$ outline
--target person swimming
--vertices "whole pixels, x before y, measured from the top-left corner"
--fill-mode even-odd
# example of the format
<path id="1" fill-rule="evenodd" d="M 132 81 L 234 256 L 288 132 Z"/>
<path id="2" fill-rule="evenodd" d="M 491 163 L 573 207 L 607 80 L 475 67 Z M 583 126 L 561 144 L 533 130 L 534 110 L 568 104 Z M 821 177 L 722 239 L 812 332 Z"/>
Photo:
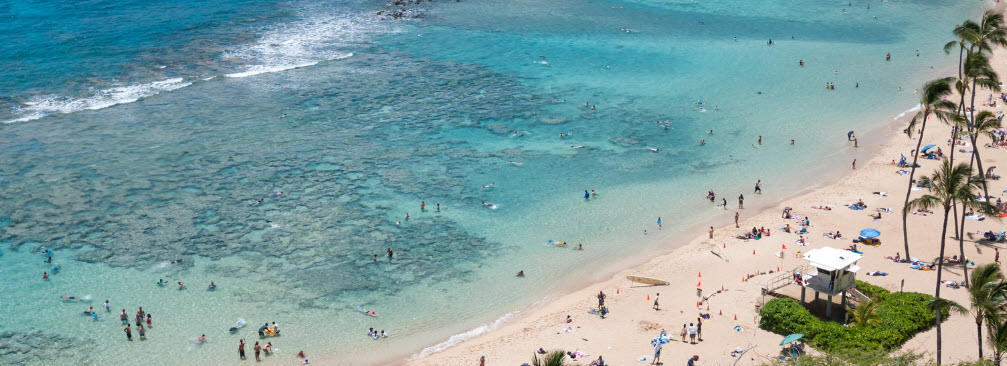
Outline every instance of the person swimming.
<path id="1" fill-rule="evenodd" d="M 162 286 L 166 283 L 162 280 L 164 279 L 159 279 L 159 281 L 157 283 L 158 286 Z"/>
<path id="2" fill-rule="evenodd" d="M 197 344 L 201 344 L 205 342 L 206 341 L 206 337 L 205 334 L 202 334 L 201 336 L 197 338 L 195 343 Z"/>
<path id="3" fill-rule="evenodd" d="M 185 288 L 185 286 L 182 282 L 178 282 L 179 288 L 179 290 L 181 290 Z"/>
<path id="4" fill-rule="evenodd" d="M 496 188 L 495 182 L 491 182 L 491 184 L 482 186 L 483 190 L 484 189 Z"/>
<path id="5" fill-rule="evenodd" d="M 213 281 L 211 281 L 211 283 L 208 288 L 208 290 L 215 290 L 216 286 L 217 287 Z"/>
<path id="6" fill-rule="evenodd" d="M 521 162 L 509 161 L 509 165 L 510 164 L 518 166 L 522 166 L 524 163 Z"/>
<path id="7" fill-rule="evenodd" d="M 651 147 L 648 145 L 649 146 L 645 146 L 645 148 L 651 150 L 653 152 L 659 152 L 659 149 L 657 148 Z"/>
<path id="8" fill-rule="evenodd" d="M 517 274 L 517 277 L 524 277 L 525 275 L 523 271 L 524 270 L 520 270 Z"/>

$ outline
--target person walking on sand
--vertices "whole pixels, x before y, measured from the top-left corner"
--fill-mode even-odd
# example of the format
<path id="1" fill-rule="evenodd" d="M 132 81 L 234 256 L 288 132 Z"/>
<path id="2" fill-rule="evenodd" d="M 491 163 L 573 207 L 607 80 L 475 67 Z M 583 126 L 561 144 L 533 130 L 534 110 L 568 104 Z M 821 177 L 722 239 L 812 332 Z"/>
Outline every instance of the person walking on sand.
<path id="1" fill-rule="evenodd" d="M 602 291 L 599 291 L 599 294 L 597 295 L 598 301 L 598 305 L 599 307 L 604 306 L 604 303 L 606 296 Z"/>
<path id="2" fill-rule="evenodd" d="M 696 342 L 697 329 L 693 323 L 690 323 L 688 328 L 688 332 L 690 340 L 690 344 L 695 344 Z"/>
<path id="3" fill-rule="evenodd" d="M 740 228 L 739 224 L 739 220 L 740 216 L 739 212 L 737 212 L 736 211 L 734 221 L 735 219 L 736 228 Z"/>
<path id="4" fill-rule="evenodd" d="M 1000 264 L 999 258 L 1000 254 L 999 255 L 999 250 L 998 248 L 994 248 L 995 250 L 995 258 L 994 262 L 997 264 Z"/>
<path id="5" fill-rule="evenodd" d="M 743 203 L 744 199 L 743 194 L 740 194 L 738 199 L 739 201 L 739 209 L 743 209 Z"/>
<path id="6" fill-rule="evenodd" d="M 852 163 L 852 169 L 856 169 L 856 159 L 854 159 Z"/>
<path id="7" fill-rule="evenodd" d="M 654 347 L 654 354 L 653 359 L 651 365 L 660 365 L 660 358 L 661 352 L 663 345 L 659 339 L 654 339 L 652 343 Z"/>
<path id="8" fill-rule="evenodd" d="M 257 362 L 261 360 L 260 359 L 261 346 L 260 346 L 258 341 L 256 341 L 253 348 L 255 356 Z"/>
<path id="9" fill-rule="evenodd" d="M 696 361 L 700 360 L 698 355 L 695 355 L 690 358 L 689 358 L 687 362 L 687 366 L 696 366 Z"/>
<path id="10" fill-rule="evenodd" d="M 480 358 L 480 366 L 485 366 L 485 360 L 486 356 L 484 355 L 483 354 Z"/>
<path id="11" fill-rule="evenodd" d="M 757 180 L 757 182 L 755 185 L 754 193 L 761 193 L 762 191 L 760 186 L 761 184 L 761 180 Z"/>
<path id="12" fill-rule="evenodd" d="M 711 226 L 709 232 L 709 239 L 713 239 L 714 234 L 714 230 L 713 226 Z"/>
<path id="13" fill-rule="evenodd" d="M 697 327 L 696 325 L 697 333 L 697 337 L 699 342 L 703 342 L 702 335 L 702 325 L 703 321 L 701 317 L 697 319 Z"/>
<path id="14" fill-rule="evenodd" d="M 245 340 L 240 338 L 238 350 L 239 354 L 239 359 L 243 360 L 246 358 L 244 349 L 245 345 Z"/>
<path id="15" fill-rule="evenodd" d="M 658 293 L 657 293 L 654 298 L 653 309 L 658 311 L 660 310 L 659 305 L 659 298 L 660 294 Z"/>

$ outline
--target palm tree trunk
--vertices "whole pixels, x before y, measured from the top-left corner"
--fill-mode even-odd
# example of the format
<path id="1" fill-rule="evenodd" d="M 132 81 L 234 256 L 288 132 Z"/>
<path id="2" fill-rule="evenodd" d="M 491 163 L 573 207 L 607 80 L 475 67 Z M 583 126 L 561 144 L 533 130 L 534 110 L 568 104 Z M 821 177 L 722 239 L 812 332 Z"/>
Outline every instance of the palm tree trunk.
<path id="1" fill-rule="evenodd" d="M 924 115 L 916 148 L 913 153 L 913 161 L 911 167 L 909 179 L 909 183 L 905 200 L 904 207 L 909 203 L 913 184 L 913 180 L 918 160 L 919 150 L 921 146 L 928 117 L 928 113 L 924 114 Z M 903 210 L 902 221 L 905 252 L 905 258 L 911 259 L 908 242 L 907 219 L 908 213 Z"/>
<path id="2" fill-rule="evenodd" d="M 952 127 L 951 150 L 949 154 L 949 164 L 954 167 L 954 159 L 955 151 L 957 146 L 957 142 L 959 131 L 959 127 L 953 124 Z M 954 202 L 952 205 L 954 221 L 954 239 L 960 239 L 959 230 L 957 229 L 959 226 L 957 206 L 957 202 Z M 962 221 L 962 226 L 964 226 L 964 218 L 963 216 Z M 962 212 L 964 216 L 965 211 L 963 206 L 963 210 Z M 964 98 L 963 101 L 964 104 Z"/>
<path id="3" fill-rule="evenodd" d="M 965 259 L 963 241 L 964 241 L 964 237 L 966 218 L 966 212 L 963 204 L 963 207 L 961 223 L 959 239 L 959 245 L 960 249 L 961 261 L 963 268 L 964 283 L 966 288 L 969 286 L 969 278 L 968 274 L 967 263 Z M 970 159 L 970 169 L 969 171 L 971 175 L 973 164 L 975 161 L 975 154 L 972 154 L 972 159 Z M 981 357 L 981 351 L 980 353 L 980 359 Z"/>
<path id="4" fill-rule="evenodd" d="M 947 228 L 950 210 L 950 205 L 945 205 L 944 212 L 945 210 L 941 239 L 940 253 L 938 260 L 937 278 L 935 294 L 935 298 L 939 300 L 942 285 L 941 281 L 943 270 L 943 260 L 945 251 Z M 941 363 L 941 347 L 942 343 L 941 334 L 941 316 L 940 307 L 935 307 L 936 333 L 937 342 L 936 351 L 936 361 L 939 366 Z"/>
<path id="5" fill-rule="evenodd" d="M 983 320 L 981 315 L 977 315 L 976 321 L 977 323 L 977 330 L 978 348 L 978 352 L 979 356 L 978 357 L 980 360 L 983 359 L 982 335 L 982 322 Z"/>

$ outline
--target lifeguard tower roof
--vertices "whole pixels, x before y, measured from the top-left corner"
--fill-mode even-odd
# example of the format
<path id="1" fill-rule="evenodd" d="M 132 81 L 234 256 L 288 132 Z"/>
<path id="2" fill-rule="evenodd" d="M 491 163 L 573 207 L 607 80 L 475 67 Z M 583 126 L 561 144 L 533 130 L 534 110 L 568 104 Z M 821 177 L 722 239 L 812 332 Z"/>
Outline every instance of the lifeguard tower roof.
<path id="1" fill-rule="evenodd" d="M 854 265 L 858 260 L 862 259 L 862 255 L 851 251 L 837 249 L 829 247 L 825 247 L 812 250 L 804 254 L 803 258 L 815 267 L 830 272 L 842 269 L 847 269 L 851 272 L 855 272 L 861 268 Z"/>

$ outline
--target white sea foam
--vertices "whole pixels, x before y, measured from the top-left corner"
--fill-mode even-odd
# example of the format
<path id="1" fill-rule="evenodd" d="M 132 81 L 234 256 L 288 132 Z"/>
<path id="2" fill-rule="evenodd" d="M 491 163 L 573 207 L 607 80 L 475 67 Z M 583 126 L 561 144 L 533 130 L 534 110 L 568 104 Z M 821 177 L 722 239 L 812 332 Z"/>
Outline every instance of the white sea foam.
<path id="1" fill-rule="evenodd" d="M 170 79 L 135 85 L 118 86 L 106 89 L 94 89 L 89 97 L 75 98 L 57 95 L 49 95 L 33 97 L 22 105 L 15 108 L 15 113 L 21 117 L 4 121 L 4 123 L 23 122 L 38 119 L 54 113 L 71 113 L 84 110 L 96 110 L 120 104 L 133 102 L 142 98 L 185 87 L 193 84 L 181 78 Z"/>
<path id="2" fill-rule="evenodd" d="M 223 53 L 221 57 L 226 60 L 235 60 L 249 65 L 245 71 L 227 74 L 228 77 L 244 77 L 310 66 L 325 61 L 344 59 L 353 56 L 346 49 L 367 41 L 373 34 L 391 31 L 390 27 L 379 21 L 367 16 L 330 15 L 330 12 L 308 9 L 303 12 L 313 15 L 296 21 L 278 24 L 264 31 L 262 36 L 254 43 L 239 46 Z"/>
<path id="3" fill-rule="evenodd" d="M 504 315 L 491 323 L 482 325 L 466 332 L 454 335 L 447 340 L 436 345 L 425 348 L 418 353 L 412 355 L 410 360 L 420 359 L 435 353 L 443 351 L 453 346 L 484 333 L 497 329 L 502 324 L 516 316 L 521 311 L 514 311 Z"/>
<path id="4" fill-rule="evenodd" d="M 897 120 L 911 113 L 921 110 L 922 106 L 921 104 L 917 104 L 917 105 L 901 113 L 894 118 L 894 120 Z"/>
<path id="5" fill-rule="evenodd" d="M 354 56 L 346 49 L 365 42 L 374 34 L 392 32 L 391 26 L 369 16 L 331 15 L 330 11 L 303 8 L 304 19 L 278 24 L 263 31 L 263 35 L 254 43 L 235 47 L 221 54 L 221 59 L 239 61 L 246 70 L 223 75 L 234 79 L 316 65 L 320 62 L 343 59 Z M 170 91 L 188 86 L 193 83 L 180 77 L 142 84 L 118 86 L 105 89 L 92 89 L 86 96 L 74 97 L 53 94 L 34 97 L 13 109 L 15 117 L 1 123 L 24 122 L 39 119 L 52 114 L 64 114 L 87 110 L 95 110 L 131 102 L 163 92 Z M 201 77 L 205 81 L 212 80 L 215 76 Z"/>

